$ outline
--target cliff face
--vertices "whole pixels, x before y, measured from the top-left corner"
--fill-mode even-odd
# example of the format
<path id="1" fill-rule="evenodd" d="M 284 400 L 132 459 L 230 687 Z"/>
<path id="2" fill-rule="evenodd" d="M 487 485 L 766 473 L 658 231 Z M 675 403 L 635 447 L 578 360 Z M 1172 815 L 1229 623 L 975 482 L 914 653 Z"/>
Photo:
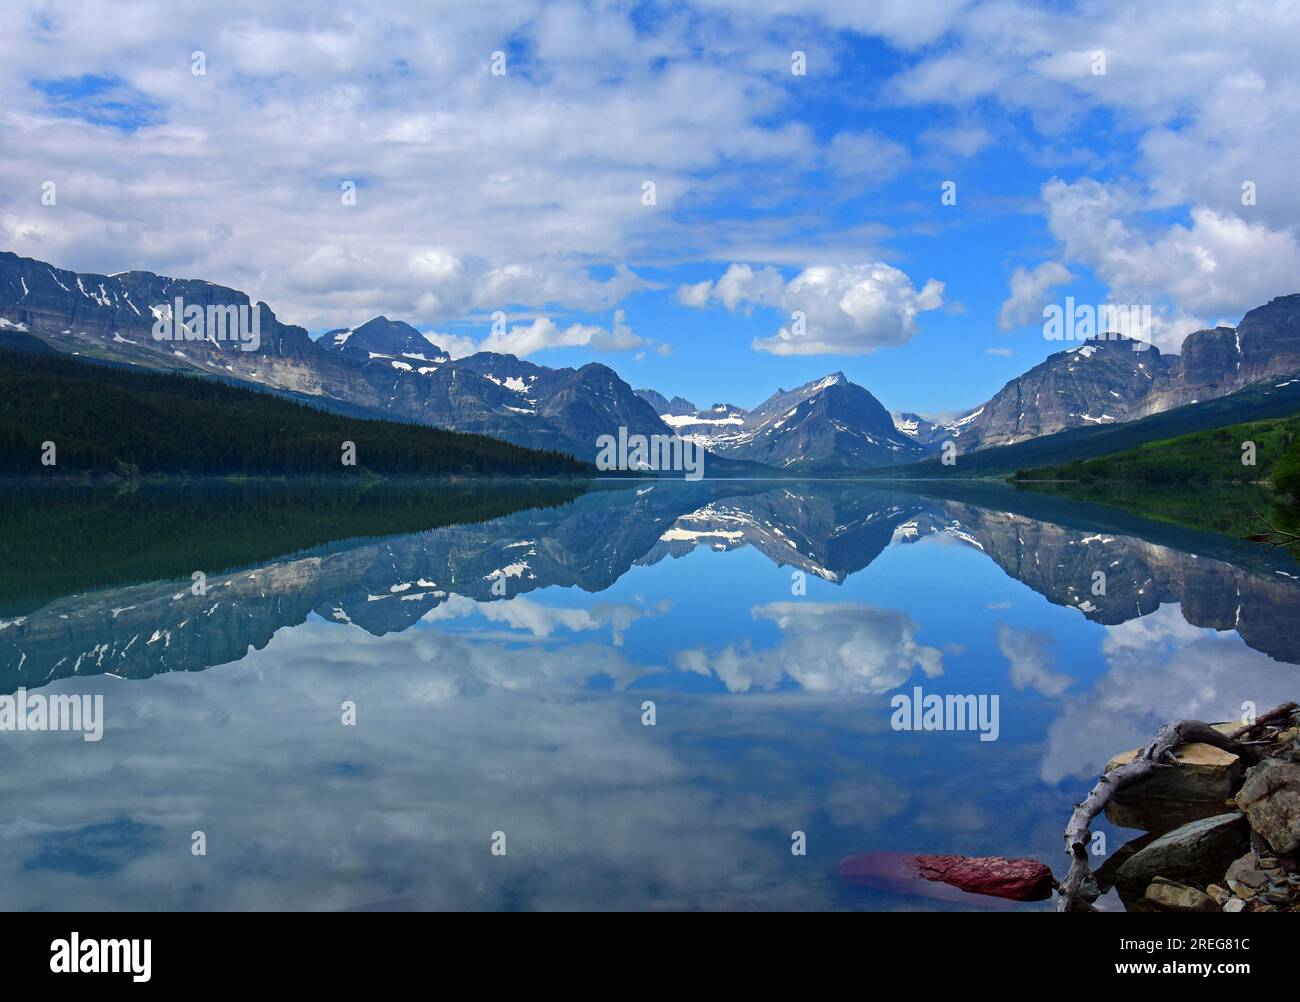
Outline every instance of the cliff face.
<path id="1" fill-rule="evenodd" d="M 1135 351 L 1138 343 L 1125 338 L 1095 339 L 1051 357 L 1005 385 L 992 399 L 960 420 L 937 428 L 931 437 L 951 436 L 961 452 L 1017 442 L 1087 424 L 1107 424 L 1131 420 L 1183 405 L 1221 397 L 1254 383 L 1293 376 L 1300 371 L 1300 296 L 1282 296 L 1249 312 L 1236 328 L 1222 327 L 1194 332 L 1185 339 L 1179 356 L 1161 354 L 1154 346 Z"/>
<path id="2" fill-rule="evenodd" d="M 1119 340 L 1094 340 L 1052 356 L 1009 383 L 987 403 L 948 428 L 961 453 L 991 446 L 1010 444 L 1086 424 L 1109 424 L 1139 416 L 1144 401 L 1176 365 L 1176 359 L 1162 354 L 1154 347 L 1136 350 L 1137 343 L 1126 338 Z"/>

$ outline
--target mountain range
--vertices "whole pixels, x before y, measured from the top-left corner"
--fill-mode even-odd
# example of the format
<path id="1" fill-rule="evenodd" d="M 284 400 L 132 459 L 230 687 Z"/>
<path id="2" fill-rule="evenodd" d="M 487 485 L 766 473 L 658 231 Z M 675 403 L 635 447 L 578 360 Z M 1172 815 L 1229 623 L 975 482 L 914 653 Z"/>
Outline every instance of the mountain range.
<path id="1" fill-rule="evenodd" d="M 1107 333 L 1051 356 L 1008 383 L 988 401 L 950 420 L 901 411 L 891 415 L 869 391 L 836 372 L 793 389 L 780 389 L 753 409 L 722 402 L 703 408 L 652 389 L 633 390 L 614 370 L 597 362 L 574 368 L 551 368 L 504 354 L 483 351 L 456 359 L 410 324 L 379 315 L 357 326 L 332 329 L 314 341 L 303 327 L 281 323 L 266 303 L 252 303 L 246 293 L 209 282 L 134 271 L 110 275 L 80 274 L 0 251 L 0 330 L 25 331 L 57 351 L 150 369 L 190 373 L 256 387 L 344 414 L 379 417 L 492 436 L 520 445 L 564 451 L 586 461 L 596 458 L 598 437 L 626 427 L 628 435 L 680 435 L 702 444 L 714 457 L 783 472 L 840 473 L 918 463 L 951 440 L 960 454 L 1020 443 L 1068 430 L 1125 423 L 1300 374 L 1300 295 L 1282 296 L 1248 312 L 1237 327 L 1197 331 L 1186 338 L 1180 355 L 1163 354 L 1153 346 Z M 154 339 L 153 326 L 178 297 L 188 306 L 256 309 L 261 343 L 247 352 L 236 342 L 208 337 L 179 341 Z"/>

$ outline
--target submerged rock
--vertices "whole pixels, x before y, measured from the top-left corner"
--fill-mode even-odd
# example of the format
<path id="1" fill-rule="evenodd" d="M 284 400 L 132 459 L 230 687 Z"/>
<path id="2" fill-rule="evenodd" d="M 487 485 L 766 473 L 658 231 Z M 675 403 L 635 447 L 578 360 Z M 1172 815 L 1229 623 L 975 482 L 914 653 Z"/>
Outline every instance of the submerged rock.
<path id="1" fill-rule="evenodd" d="M 1242 787 L 1236 797 L 1237 804 L 1245 813 L 1252 828 L 1264 838 L 1276 853 L 1288 854 L 1300 847 L 1300 765 L 1278 759 L 1267 759 L 1250 770 Z"/>
<path id="2" fill-rule="evenodd" d="M 1021 901 L 1045 900 L 1050 897 L 1055 886 L 1053 875 L 1047 866 L 1035 860 L 1000 857 L 973 857 L 954 855 L 914 855 L 890 852 L 856 854 L 842 859 L 837 866 L 837 874 L 846 881 L 898 891 L 915 890 L 907 885 L 921 881 L 942 883 L 969 893 Z"/>

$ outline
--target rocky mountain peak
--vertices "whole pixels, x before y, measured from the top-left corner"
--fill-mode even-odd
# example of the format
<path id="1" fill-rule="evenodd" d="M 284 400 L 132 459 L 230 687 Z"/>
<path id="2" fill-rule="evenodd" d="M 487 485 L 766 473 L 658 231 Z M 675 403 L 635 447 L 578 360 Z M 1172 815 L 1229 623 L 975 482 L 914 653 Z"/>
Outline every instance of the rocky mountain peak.
<path id="1" fill-rule="evenodd" d="M 392 321 L 381 314 L 354 328 L 344 328 L 327 331 L 318 342 L 323 348 L 364 361 L 376 359 L 410 359 L 421 362 L 438 363 L 448 361 L 450 356 L 411 325 L 402 321 Z"/>

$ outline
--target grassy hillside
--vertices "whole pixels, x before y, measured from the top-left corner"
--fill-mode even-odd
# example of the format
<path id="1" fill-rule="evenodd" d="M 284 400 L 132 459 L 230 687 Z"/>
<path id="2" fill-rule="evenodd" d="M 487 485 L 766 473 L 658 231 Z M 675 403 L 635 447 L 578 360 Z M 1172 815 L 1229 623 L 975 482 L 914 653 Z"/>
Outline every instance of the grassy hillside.
<path id="1" fill-rule="evenodd" d="M 1300 413 L 1286 418 L 1243 423 L 1148 443 L 1125 451 L 1090 459 L 1017 471 L 1012 480 L 1067 481 L 1080 484 L 1203 485 L 1231 485 L 1270 481 L 1278 463 L 1292 451 L 1300 448 Z M 1243 443 L 1255 443 L 1254 465 L 1243 465 Z"/>
<path id="2" fill-rule="evenodd" d="M 1300 379 L 1279 378 L 1274 382 L 1252 386 L 1222 398 L 1184 406 L 1152 416 L 1120 424 L 1071 429 L 1013 445 L 990 448 L 958 456 L 955 465 L 944 467 L 938 459 L 881 471 L 872 471 L 867 475 L 908 478 L 1004 478 L 1022 469 L 1033 469 L 1122 452 L 1147 443 L 1174 438 L 1186 434 L 1248 422 L 1287 417 L 1300 411 Z"/>
<path id="3" fill-rule="evenodd" d="M 197 377 L 150 373 L 100 365 L 64 356 L 0 348 L 0 475 L 116 474 L 121 475 L 316 477 L 355 481 L 366 475 L 397 477 L 462 476 L 558 476 L 587 474 L 587 466 L 562 453 L 525 449 L 495 439 L 403 423 L 343 416 L 290 402 L 273 395 Z M 41 465 L 42 442 L 56 443 L 56 466 Z M 343 466 L 343 442 L 355 442 L 356 466 Z"/>

